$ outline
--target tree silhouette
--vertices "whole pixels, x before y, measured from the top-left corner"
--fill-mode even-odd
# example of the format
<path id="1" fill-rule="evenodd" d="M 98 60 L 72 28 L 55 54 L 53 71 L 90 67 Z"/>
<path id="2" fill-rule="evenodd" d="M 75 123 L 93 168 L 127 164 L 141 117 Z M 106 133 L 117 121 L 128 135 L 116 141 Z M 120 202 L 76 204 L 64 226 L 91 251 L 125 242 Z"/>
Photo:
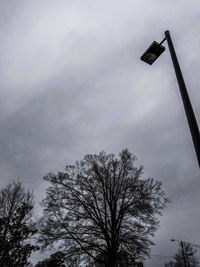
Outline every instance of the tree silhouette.
<path id="1" fill-rule="evenodd" d="M 19 181 L 8 185 L 8 186 L 0 191 L 0 266 L 2 267 L 15 266 L 19 267 L 24 266 L 29 262 L 27 260 L 30 255 L 32 251 L 38 250 L 38 247 L 31 244 L 26 241 L 34 235 L 37 231 L 35 224 L 31 219 L 32 215 L 31 211 L 32 211 L 34 205 L 33 200 L 33 195 L 28 190 L 26 193 Z"/>
<path id="2" fill-rule="evenodd" d="M 80 161 L 73 165 L 67 165 L 64 173 L 60 171 L 57 175 L 51 173 L 43 178 L 51 184 L 42 203 L 44 210 L 44 214 L 40 222 L 40 241 L 44 249 L 57 243 L 65 253 L 66 258 L 75 259 L 79 258 L 83 261 L 87 262 L 89 256 L 92 266 L 128 266 L 128 264 L 134 264 L 136 260 L 144 259 L 149 252 L 149 247 L 153 244 L 150 238 L 156 230 L 159 223 L 156 215 L 160 214 L 167 202 L 164 192 L 161 189 L 161 183 L 151 178 L 145 179 L 141 179 L 143 167 L 135 167 L 136 158 L 126 149 L 120 153 L 120 157 L 116 158 L 113 154 L 107 154 L 103 151 L 97 155 L 87 155 Z"/>

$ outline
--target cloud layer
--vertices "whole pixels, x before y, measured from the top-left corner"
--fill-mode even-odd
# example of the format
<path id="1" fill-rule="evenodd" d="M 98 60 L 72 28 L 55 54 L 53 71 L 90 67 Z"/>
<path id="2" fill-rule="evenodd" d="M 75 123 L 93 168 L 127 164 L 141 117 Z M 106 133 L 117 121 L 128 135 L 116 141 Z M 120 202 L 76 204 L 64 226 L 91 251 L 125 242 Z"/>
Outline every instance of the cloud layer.
<path id="1" fill-rule="evenodd" d="M 34 190 L 37 201 L 43 198 L 46 185 L 42 180 L 42 176 L 51 171 L 63 170 L 65 165 L 76 161 L 88 153 L 97 153 L 102 150 L 118 154 L 126 146 L 138 159 L 138 163 L 145 166 L 145 177 L 150 176 L 162 181 L 164 189 L 172 201 L 161 220 L 160 228 L 155 237 L 156 246 L 152 249 L 152 255 L 172 255 L 176 249 L 176 244 L 170 242 L 171 237 L 199 244 L 199 189 L 200 183 L 199 170 L 168 49 L 151 68 L 139 60 L 140 56 L 150 43 L 155 40 L 159 42 L 163 39 L 165 30 L 170 29 L 197 118 L 200 124 L 199 55 L 200 33 L 199 17 L 200 1 L 161 1 L 155 0 L 143 1 L 95 1 L 90 0 L 82 1 L 20 1 L 10 2 L 5 0 L 0 3 L 1 16 L 0 25 L 1 30 L 0 59 L 0 130 L 0 153 L 1 187 L 18 177 L 22 180 L 26 187 Z M 152 256 L 146 266 L 160 266 L 165 261 Z"/>

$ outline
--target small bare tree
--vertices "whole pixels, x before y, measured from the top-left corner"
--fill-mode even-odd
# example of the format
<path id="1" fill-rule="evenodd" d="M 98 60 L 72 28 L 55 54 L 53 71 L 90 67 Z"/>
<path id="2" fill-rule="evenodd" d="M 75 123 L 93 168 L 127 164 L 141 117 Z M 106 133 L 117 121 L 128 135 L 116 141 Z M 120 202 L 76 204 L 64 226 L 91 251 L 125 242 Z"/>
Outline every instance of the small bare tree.
<path id="1" fill-rule="evenodd" d="M 11 183 L 0 191 L 0 267 L 13 266 L 17 266 L 15 267 L 24 266 L 28 263 L 28 257 L 30 256 L 31 252 L 39 248 L 25 241 L 30 239 L 37 231 L 35 224 L 31 219 L 32 217 L 32 210 L 34 205 L 33 198 L 33 194 L 28 191 L 26 192 L 19 181 Z"/>

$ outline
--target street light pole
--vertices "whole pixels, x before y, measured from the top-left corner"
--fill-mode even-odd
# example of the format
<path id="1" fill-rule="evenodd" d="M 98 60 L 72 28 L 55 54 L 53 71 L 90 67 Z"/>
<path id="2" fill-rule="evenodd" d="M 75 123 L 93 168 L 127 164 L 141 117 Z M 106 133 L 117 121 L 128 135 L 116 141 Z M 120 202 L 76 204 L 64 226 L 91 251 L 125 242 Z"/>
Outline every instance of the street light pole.
<path id="1" fill-rule="evenodd" d="M 182 240 L 180 241 L 175 239 L 171 239 L 172 242 L 175 242 L 173 241 L 177 242 L 178 242 L 178 243 L 181 248 L 182 255 L 184 266 L 185 267 L 190 267 L 188 265 L 190 264 L 186 264 L 189 262 L 186 262 L 185 254 L 187 254 L 184 250 L 184 245 Z M 188 258 L 187 259 L 188 261 Z"/>
<path id="2" fill-rule="evenodd" d="M 183 77 L 178 61 L 175 51 L 172 41 L 169 31 L 165 31 L 165 36 L 168 43 L 169 48 L 171 56 L 175 71 L 180 91 L 183 103 L 191 134 L 196 153 L 198 161 L 200 168 L 200 135 L 198 126 L 193 109 L 190 100 L 185 83 Z"/>
<path id="3" fill-rule="evenodd" d="M 184 263 L 184 267 L 187 267 L 185 256 L 184 248 L 183 245 L 183 241 L 180 241 L 180 243 L 182 250 L 182 254 Z"/>
<path id="4" fill-rule="evenodd" d="M 165 31 L 165 37 L 160 44 L 154 41 L 149 47 L 142 55 L 140 59 L 150 65 L 152 65 L 157 59 L 165 50 L 165 47 L 161 44 L 166 40 L 167 40 L 171 56 L 175 71 L 180 91 L 184 107 L 192 138 L 195 149 L 198 162 L 200 168 L 200 134 L 198 126 L 192 106 L 189 97 L 185 83 L 183 77 L 178 61 L 172 41 L 169 31 Z"/>

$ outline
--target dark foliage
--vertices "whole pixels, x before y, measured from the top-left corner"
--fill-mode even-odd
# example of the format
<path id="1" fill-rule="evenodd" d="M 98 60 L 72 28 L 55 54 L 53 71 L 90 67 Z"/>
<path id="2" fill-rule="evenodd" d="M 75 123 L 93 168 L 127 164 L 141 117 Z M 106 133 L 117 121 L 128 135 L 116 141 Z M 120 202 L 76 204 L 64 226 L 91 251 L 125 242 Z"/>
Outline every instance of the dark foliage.
<path id="1" fill-rule="evenodd" d="M 149 247 L 153 244 L 150 238 L 156 230 L 159 222 L 156 215 L 160 215 L 167 202 L 164 193 L 161 189 L 161 183 L 151 178 L 145 179 L 141 179 L 143 167 L 135 168 L 135 162 L 136 158 L 127 150 L 123 150 L 120 154 L 119 160 L 112 154 L 108 155 L 102 151 L 99 155 L 87 155 L 79 162 L 74 165 L 66 166 L 65 172 L 60 172 L 56 175 L 51 173 L 43 178 L 51 184 L 47 190 L 46 198 L 43 202 L 44 211 L 44 215 L 40 223 L 40 236 L 39 240 L 43 245 L 44 248 L 57 244 L 65 252 L 66 258 L 88 262 L 88 258 L 92 266 L 132 266 L 136 260 L 145 258 L 149 251 Z"/>
<path id="2" fill-rule="evenodd" d="M 20 267 L 25 266 L 28 262 L 27 260 L 32 252 L 39 248 L 25 241 L 29 240 L 37 231 L 35 224 L 31 221 L 32 216 L 31 212 L 34 206 L 33 199 L 33 195 L 29 191 L 25 192 L 20 182 L 14 182 L 10 184 L 5 188 L 0 191 L 0 266 L 3 267 L 13 266 Z"/>

